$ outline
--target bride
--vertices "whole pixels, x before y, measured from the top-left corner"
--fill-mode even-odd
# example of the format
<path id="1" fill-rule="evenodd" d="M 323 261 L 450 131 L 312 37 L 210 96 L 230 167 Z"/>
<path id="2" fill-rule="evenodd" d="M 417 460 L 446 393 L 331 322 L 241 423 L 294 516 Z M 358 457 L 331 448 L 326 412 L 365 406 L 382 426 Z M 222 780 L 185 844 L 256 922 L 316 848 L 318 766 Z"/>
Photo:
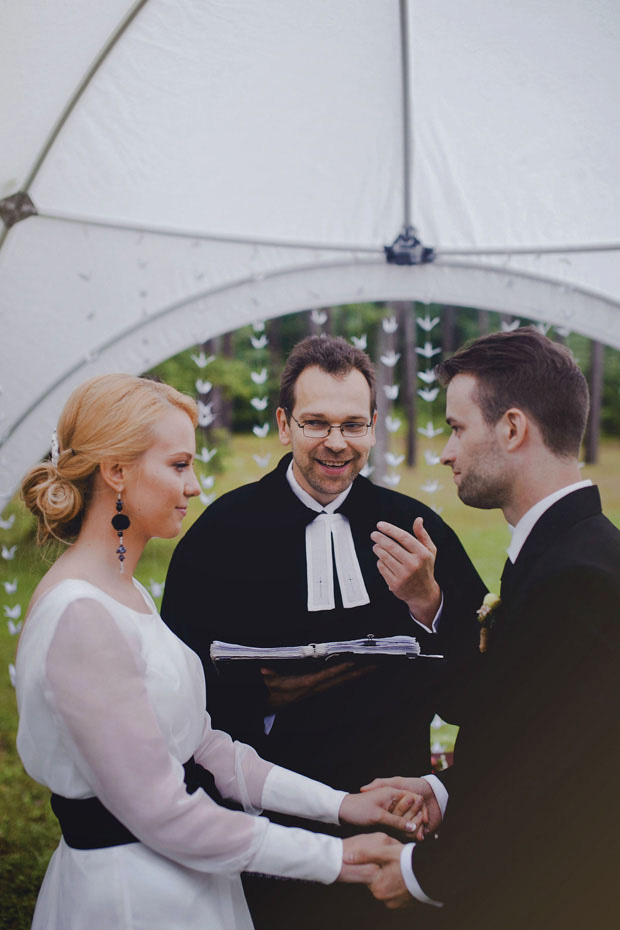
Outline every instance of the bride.
<path id="1" fill-rule="evenodd" d="M 179 532 L 190 498 L 200 493 L 194 470 L 196 408 L 193 400 L 162 383 L 120 374 L 95 377 L 73 391 L 60 418 L 50 460 L 33 467 L 22 483 L 22 498 L 38 519 L 39 540 L 72 541 L 34 591 L 18 649 L 15 679 L 19 712 L 18 749 L 28 774 L 52 790 L 52 805 L 63 835 L 52 857 L 37 902 L 33 923 L 35 930 L 79 930 L 110 926 L 120 930 L 228 930 L 252 928 L 240 881 L 242 870 L 327 883 L 336 881 L 371 882 L 379 867 L 344 865 L 344 854 L 354 852 L 360 837 L 342 839 L 270 823 L 260 812 L 264 809 L 330 822 L 388 826 L 423 833 L 426 814 L 419 796 L 385 787 L 359 795 L 346 794 L 262 760 L 253 749 L 210 727 L 201 662 L 161 621 L 150 595 L 132 576 L 146 542 L 153 537 L 171 538 Z M 192 768 L 197 764 L 211 771 L 214 780 L 210 795 L 192 785 Z M 378 832 L 362 838 L 380 846 L 397 842 Z"/>

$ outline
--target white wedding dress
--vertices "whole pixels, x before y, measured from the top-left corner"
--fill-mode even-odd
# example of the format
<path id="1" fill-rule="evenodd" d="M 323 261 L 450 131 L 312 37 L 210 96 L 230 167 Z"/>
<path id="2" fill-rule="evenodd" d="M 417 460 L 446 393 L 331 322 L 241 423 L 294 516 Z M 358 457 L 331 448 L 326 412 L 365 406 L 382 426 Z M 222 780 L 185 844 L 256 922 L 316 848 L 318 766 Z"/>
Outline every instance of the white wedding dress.
<path id="1" fill-rule="evenodd" d="M 276 825 L 259 815 L 262 808 L 336 823 L 343 793 L 263 761 L 253 749 L 212 728 L 205 707 L 204 673 L 198 657 L 165 626 L 147 592 L 136 582 L 145 599 L 145 613 L 129 609 L 86 581 L 64 580 L 46 592 L 34 606 L 24 626 L 16 662 L 16 686 L 19 711 L 18 751 L 30 776 L 66 798 L 97 797 L 141 842 L 86 850 L 71 848 L 62 838 L 52 857 L 36 905 L 33 930 L 249 930 L 252 926 L 239 877 L 242 870 L 330 883 L 337 879 L 342 859 L 341 839 Z M 185 789 L 182 764 L 192 756 L 212 772 L 221 795 L 241 802 L 246 813 L 221 808 L 202 789 L 189 796 Z"/>

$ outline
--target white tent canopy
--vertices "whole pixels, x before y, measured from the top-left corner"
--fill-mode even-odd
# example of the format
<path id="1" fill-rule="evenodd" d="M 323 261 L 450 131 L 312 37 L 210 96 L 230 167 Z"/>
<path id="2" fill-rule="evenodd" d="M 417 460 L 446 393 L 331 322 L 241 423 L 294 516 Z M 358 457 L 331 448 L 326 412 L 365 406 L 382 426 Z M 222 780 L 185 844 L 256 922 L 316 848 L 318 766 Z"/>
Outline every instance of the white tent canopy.
<path id="1" fill-rule="evenodd" d="M 0 317 L 2 321 L 0 392 L 0 508 L 9 499 L 25 469 L 45 451 L 60 407 L 75 384 L 103 370 L 141 372 L 182 349 L 249 322 L 303 309 L 373 299 L 416 299 L 491 309 L 565 326 L 620 348 L 620 6 L 613 0 L 322 0 L 105 0 L 26 1 L 1 7 L 0 208 L 6 227 L 0 241 Z M 385 263 L 384 249 L 409 225 L 436 256 L 433 263 L 404 266 Z M 21 193 L 32 201 L 20 220 Z"/>

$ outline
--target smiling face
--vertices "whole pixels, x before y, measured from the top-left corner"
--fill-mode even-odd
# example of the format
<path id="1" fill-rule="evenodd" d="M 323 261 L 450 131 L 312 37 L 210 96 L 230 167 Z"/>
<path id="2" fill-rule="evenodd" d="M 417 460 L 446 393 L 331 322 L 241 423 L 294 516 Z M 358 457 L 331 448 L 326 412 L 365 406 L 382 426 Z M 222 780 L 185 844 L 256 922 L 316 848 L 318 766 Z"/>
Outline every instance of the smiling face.
<path id="1" fill-rule="evenodd" d="M 130 465 L 124 467 L 125 485 L 123 493 L 124 509 L 131 519 L 131 534 L 140 534 L 145 541 L 152 537 L 171 538 L 179 533 L 183 519 L 186 514 L 189 499 L 201 492 L 193 467 L 195 451 L 195 437 L 194 428 L 188 415 L 181 409 L 171 406 L 158 419 L 153 441 L 149 448 Z"/>
<path id="2" fill-rule="evenodd" d="M 485 421 L 475 398 L 476 380 L 472 375 L 458 374 L 450 381 L 447 388 L 446 419 L 452 430 L 452 434 L 441 455 L 441 463 L 451 466 L 459 498 L 466 504 L 483 509 L 501 508 L 508 499 L 512 482 L 509 473 L 508 462 L 499 440 L 499 425 L 491 426 Z"/>
<path id="3" fill-rule="evenodd" d="M 321 504 L 329 503 L 348 487 L 367 462 L 370 451 L 375 443 L 374 427 L 376 416 L 370 409 L 370 389 L 364 376 L 355 368 L 342 377 L 336 377 L 315 366 L 304 369 L 295 383 L 295 408 L 289 412 L 300 423 L 323 421 L 330 424 L 359 423 L 373 423 L 366 436 L 356 439 L 344 439 L 339 429 L 333 429 L 325 439 L 307 438 L 292 417 L 288 422 L 284 409 L 278 407 L 277 416 L 280 440 L 285 445 L 290 445 L 293 456 L 293 471 L 299 484 Z"/>

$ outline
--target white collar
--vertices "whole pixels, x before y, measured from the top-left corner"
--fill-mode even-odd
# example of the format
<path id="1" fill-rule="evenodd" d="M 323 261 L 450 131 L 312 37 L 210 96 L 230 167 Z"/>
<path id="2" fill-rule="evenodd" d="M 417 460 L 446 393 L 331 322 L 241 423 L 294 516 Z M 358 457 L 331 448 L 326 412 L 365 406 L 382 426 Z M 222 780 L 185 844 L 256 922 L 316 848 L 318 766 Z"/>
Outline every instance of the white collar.
<path id="1" fill-rule="evenodd" d="M 323 506 L 301 487 L 294 474 L 291 462 L 285 475 L 293 492 L 303 504 L 318 514 L 305 528 L 307 583 L 308 587 L 307 608 L 308 612 L 335 609 L 335 586 L 333 564 L 335 559 L 337 577 L 344 609 L 358 607 L 370 602 L 355 549 L 349 520 L 345 515 L 335 512 L 350 492 L 352 484 L 332 501 Z"/>
<path id="2" fill-rule="evenodd" d="M 508 556 L 513 564 L 516 560 L 525 542 L 534 526 L 543 514 L 556 502 L 574 491 L 592 485 L 592 481 L 588 479 L 572 484 L 556 491 L 542 499 L 527 511 L 514 527 L 510 526 L 512 537 L 507 550 Z"/>
<path id="3" fill-rule="evenodd" d="M 352 483 L 332 501 L 326 505 L 322 505 L 305 490 L 300 485 L 294 474 L 293 467 L 293 463 L 291 460 L 286 473 L 286 478 L 293 492 L 303 504 L 312 510 L 318 513 L 326 512 L 330 514 L 335 512 L 345 500 L 352 488 Z"/>

